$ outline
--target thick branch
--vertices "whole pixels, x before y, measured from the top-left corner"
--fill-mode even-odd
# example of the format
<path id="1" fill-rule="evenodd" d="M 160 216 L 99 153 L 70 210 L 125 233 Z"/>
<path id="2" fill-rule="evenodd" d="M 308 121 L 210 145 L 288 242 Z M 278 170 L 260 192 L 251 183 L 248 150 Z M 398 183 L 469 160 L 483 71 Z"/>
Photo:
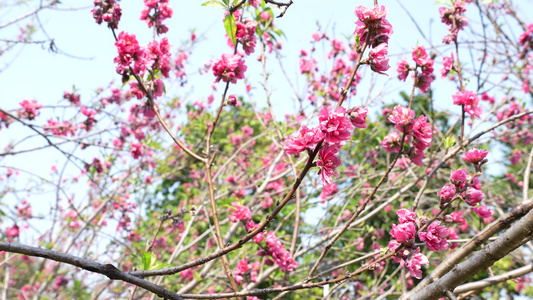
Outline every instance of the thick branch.
<path id="1" fill-rule="evenodd" d="M 0 242 L 0 251 L 4 251 L 14 253 L 24 254 L 29 256 L 40 257 L 72 265 L 89 271 L 107 276 L 110 280 L 121 280 L 143 288 L 163 298 L 177 300 L 183 300 L 182 297 L 148 281 L 119 270 L 111 264 L 103 264 L 83 258 L 67 254 L 45 249 L 23 245 L 3 242 Z"/>

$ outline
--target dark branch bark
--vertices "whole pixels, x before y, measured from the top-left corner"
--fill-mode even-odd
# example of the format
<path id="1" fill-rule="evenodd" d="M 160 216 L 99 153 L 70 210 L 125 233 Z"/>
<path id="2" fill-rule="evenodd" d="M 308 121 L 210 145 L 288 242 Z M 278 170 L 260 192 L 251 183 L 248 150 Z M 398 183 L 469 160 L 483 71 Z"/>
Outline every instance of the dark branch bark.
<path id="1" fill-rule="evenodd" d="M 24 245 L 4 242 L 0 242 L 0 251 L 4 251 L 14 253 L 23 254 L 36 257 L 40 257 L 68 264 L 81 268 L 94 273 L 98 273 L 106 276 L 112 280 L 119 280 L 130 283 L 145 289 L 163 298 L 175 300 L 183 300 L 182 297 L 148 281 L 119 270 L 111 264 L 103 264 L 76 256 L 55 251 Z"/>
<path id="2" fill-rule="evenodd" d="M 489 267 L 512 251 L 519 247 L 526 241 L 530 239 L 533 234 L 533 211 L 531 211 L 495 241 L 487 245 L 481 250 L 477 252 L 471 257 L 465 261 L 457 265 L 447 274 L 435 282 L 427 286 L 417 293 L 408 298 L 411 300 L 427 300 L 438 299 L 444 295 L 447 290 L 453 290 L 459 285 L 467 280 L 479 272 Z"/>

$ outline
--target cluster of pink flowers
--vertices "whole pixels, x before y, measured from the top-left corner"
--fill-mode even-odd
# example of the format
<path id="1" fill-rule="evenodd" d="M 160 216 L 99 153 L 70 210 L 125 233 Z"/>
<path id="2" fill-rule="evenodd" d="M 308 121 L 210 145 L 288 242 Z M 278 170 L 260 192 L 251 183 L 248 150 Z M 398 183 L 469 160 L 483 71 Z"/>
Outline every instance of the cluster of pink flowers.
<path id="1" fill-rule="evenodd" d="M 524 58 L 528 52 L 532 49 L 533 49 L 533 23 L 531 23 L 526 27 L 526 31 L 521 34 L 518 40 L 519 44 L 522 46 L 522 50 L 519 56 L 520 58 Z"/>
<path id="2" fill-rule="evenodd" d="M 278 240 L 273 231 L 270 231 L 265 235 L 264 231 L 258 234 L 253 238 L 255 243 L 260 244 L 264 239 L 266 242 L 266 246 L 260 250 L 257 254 L 259 256 L 265 256 L 269 255 L 273 258 L 273 262 L 277 265 L 282 269 L 289 272 L 299 267 L 299 265 L 290 254 L 284 247 L 282 243 Z M 249 231 L 255 229 L 256 225 L 253 220 L 249 220 L 246 224 L 246 229 Z M 272 261 L 268 259 L 264 263 L 268 265 L 272 265 Z"/>
<path id="3" fill-rule="evenodd" d="M 42 108 L 43 104 L 38 102 L 35 100 L 24 100 L 19 103 L 19 104 L 22 108 L 23 109 L 17 111 L 18 117 L 21 118 L 30 120 L 34 120 L 36 116 L 38 116 L 40 112 L 40 108 Z"/>
<path id="4" fill-rule="evenodd" d="M 452 171 L 450 175 L 450 183 L 442 187 L 438 194 L 441 203 L 441 207 L 453 201 L 456 195 L 461 195 L 461 197 L 469 206 L 473 207 L 482 201 L 484 194 L 481 190 L 481 185 L 478 179 L 470 175 L 469 174 L 466 169 L 458 169 Z M 473 164 L 477 171 L 480 171 L 482 165 L 488 161 L 484 158 L 488 155 L 488 150 L 481 150 L 473 148 L 466 151 L 462 158 L 467 162 Z"/>
<path id="5" fill-rule="evenodd" d="M 451 56 L 447 57 L 443 57 L 443 67 L 441 70 L 441 78 L 445 78 L 448 74 L 453 68 L 454 58 L 453 52 L 452 51 Z"/>
<path id="6" fill-rule="evenodd" d="M 339 176 L 334 170 L 340 165 L 340 159 L 336 156 L 341 147 L 351 136 L 351 131 L 355 128 L 366 128 L 366 120 L 368 109 L 360 107 L 355 107 L 346 111 L 344 107 L 340 107 L 330 113 L 326 107 L 323 107 L 319 115 L 319 126 L 310 129 L 303 125 L 298 134 L 298 135 L 288 138 L 285 143 L 285 152 L 294 155 L 306 150 L 314 151 L 318 143 L 324 142 L 323 148 L 319 150 L 319 158 L 317 162 L 322 177 L 322 181 L 324 186 L 328 185 L 332 183 L 331 175 Z M 349 117 L 345 116 L 349 112 Z"/>
<path id="7" fill-rule="evenodd" d="M 390 233 L 393 238 L 388 245 L 390 251 L 396 251 L 400 245 L 400 243 L 404 243 L 404 247 L 393 259 L 403 267 L 407 268 L 412 276 L 416 278 L 421 278 L 421 266 L 423 265 L 430 264 L 426 256 L 420 253 L 420 248 L 415 246 L 414 240 L 416 232 L 416 214 L 410 210 L 404 209 L 399 209 L 397 213 L 400 225 L 393 224 L 392 229 Z"/>
<path id="8" fill-rule="evenodd" d="M 65 91 L 63 97 L 64 99 L 68 100 L 71 104 L 76 106 L 80 105 L 80 95 L 73 92 L 71 92 Z"/>
<path id="9" fill-rule="evenodd" d="M 445 24 L 449 26 L 448 35 L 443 38 L 443 42 L 446 44 L 449 44 L 457 40 L 458 32 L 468 25 L 468 20 L 464 14 L 466 11 L 466 1 L 453 1 L 453 8 L 443 7 L 439 8 L 439 12 L 441 17 L 441 21 Z"/>
<path id="10" fill-rule="evenodd" d="M 67 121 L 55 121 L 49 118 L 47 126 L 43 126 L 43 127 L 45 131 L 50 132 L 56 136 L 65 137 L 70 134 L 71 136 L 75 135 L 78 128 L 78 126 Z"/>
<path id="11" fill-rule="evenodd" d="M 460 105 L 464 106 L 464 110 L 470 115 L 472 119 L 480 117 L 483 110 L 479 105 L 480 100 L 474 92 L 466 90 L 458 92 L 452 96 L 453 102 L 456 105 Z"/>
<path id="12" fill-rule="evenodd" d="M 412 58 L 416 65 L 415 68 L 411 68 L 408 62 L 407 58 L 403 58 L 398 61 L 398 65 L 397 70 L 399 79 L 405 81 L 411 70 L 416 70 L 418 67 L 420 71 L 415 73 L 416 75 L 415 83 L 422 93 L 427 92 L 431 84 L 435 79 L 433 64 L 434 66 L 434 60 L 427 54 L 426 49 L 422 46 L 418 46 L 412 53 Z"/>
<path id="13" fill-rule="evenodd" d="M 248 207 L 240 205 L 239 204 L 238 202 L 232 202 L 232 206 L 227 209 L 232 212 L 232 214 L 228 216 L 229 220 L 232 222 L 244 221 L 251 220 L 252 217 L 250 209 Z"/>
<path id="14" fill-rule="evenodd" d="M 13 121 L 13 118 L 5 114 L 1 111 L 0 112 L 0 129 L 2 128 L 2 124 L 5 124 L 5 127 L 8 128 L 10 123 L 14 122 Z"/>
<path id="15" fill-rule="evenodd" d="M 245 278 L 249 278 L 252 282 L 256 282 L 257 278 L 257 275 L 261 268 L 261 263 L 260 261 L 256 261 L 250 264 L 248 262 L 248 258 L 241 260 L 237 263 L 236 269 L 234 272 L 236 282 L 240 284 Z"/>
<path id="16" fill-rule="evenodd" d="M 400 106 L 396 106 L 389 117 L 388 120 L 393 123 L 398 131 L 394 131 L 390 133 L 382 140 L 381 144 L 387 152 L 397 153 L 400 151 L 401 145 L 401 136 L 399 132 L 406 134 L 404 142 L 412 146 L 405 152 L 409 157 L 413 163 L 419 166 L 423 165 L 422 159 L 425 157 L 424 150 L 431 145 L 432 137 L 432 128 L 431 124 L 427 122 L 427 118 L 422 115 L 415 119 L 415 112 L 407 107 Z"/>
<path id="17" fill-rule="evenodd" d="M 109 28 L 113 29 L 117 29 L 122 14 L 120 5 L 114 0 L 94 0 L 94 7 L 91 11 L 93 14 L 93 18 L 95 19 L 97 24 L 101 24 L 103 21 L 107 23 Z"/>
<path id="18" fill-rule="evenodd" d="M 169 3 L 169 0 L 144 0 L 145 6 L 141 13 L 141 20 L 145 20 L 149 28 L 155 27 L 157 34 L 165 33 L 168 31 L 168 27 L 162 23 L 164 20 L 172 17 L 173 11 Z"/>
<path id="19" fill-rule="evenodd" d="M 357 25 L 355 33 L 360 38 L 361 44 L 367 42 L 373 49 L 370 51 L 368 64 L 369 63 L 372 70 L 378 73 L 382 74 L 390 68 L 389 64 L 389 60 L 386 56 L 388 53 L 388 41 L 393 32 L 392 25 L 386 20 L 387 11 L 384 5 L 380 6 L 375 6 L 372 8 L 367 8 L 359 5 L 354 12 L 358 18 L 355 24 Z"/>
<path id="20" fill-rule="evenodd" d="M 255 51 L 256 42 L 256 38 L 255 34 L 258 23 L 252 20 L 247 19 L 242 21 L 236 21 L 235 23 L 237 28 L 236 31 L 236 42 L 242 44 L 244 52 L 249 55 Z M 230 47 L 235 47 L 232 40 L 228 37 L 227 42 Z"/>
<path id="21" fill-rule="evenodd" d="M 130 34 L 123 31 L 119 33 L 119 34 L 115 45 L 118 51 L 118 56 L 114 58 L 114 62 L 118 64 L 116 70 L 118 74 L 123 75 L 127 74 L 129 67 L 132 66 L 133 72 L 138 75 L 143 76 L 146 69 L 148 63 L 145 51 L 139 44 L 134 34 Z"/>
<path id="22" fill-rule="evenodd" d="M 434 221 L 427 227 L 425 232 L 419 232 L 419 237 L 421 241 L 425 242 L 429 249 L 433 251 L 446 250 L 449 248 L 449 245 L 446 238 L 447 238 L 449 229 L 444 226 L 438 226 L 442 223 L 439 221 Z"/>
<path id="23" fill-rule="evenodd" d="M 216 82 L 219 82 L 221 79 L 225 82 L 237 83 L 237 79 L 244 79 L 244 73 L 247 69 L 247 67 L 244 63 L 240 54 L 223 53 L 220 59 L 216 59 L 212 61 L 213 65 L 212 67 L 213 73 L 216 78 Z"/>

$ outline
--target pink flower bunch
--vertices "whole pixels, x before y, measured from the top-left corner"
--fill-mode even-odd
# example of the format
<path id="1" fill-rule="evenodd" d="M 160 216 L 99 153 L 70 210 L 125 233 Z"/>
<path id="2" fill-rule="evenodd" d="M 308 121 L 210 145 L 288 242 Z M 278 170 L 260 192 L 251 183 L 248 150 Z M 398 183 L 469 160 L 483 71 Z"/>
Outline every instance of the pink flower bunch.
<path id="1" fill-rule="evenodd" d="M 19 104 L 22 108 L 23 109 L 17 111 L 18 117 L 30 120 L 36 119 L 34 118 L 39 115 L 40 111 L 40 108 L 44 107 L 43 106 L 43 104 L 38 102 L 35 100 L 24 100 L 19 103 Z"/>
<path id="2" fill-rule="evenodd" d="M 415 165 L 423 166 L 422 160 L 425 156 L 423 151 L 431 145 L 432 137 L 432 129 L 431 124 L 427 122 L 427 118 L 422 115 L 415 119 L 415 112 L 406 107 L 400 106 L 396 106 L 393 110 L 391 115 L 389 115 L 388 120 L 395 125 L 395 128 L 406 135 L 404 142 L 412 146 L 406 153 Z M 400 149 L 401 143 L 401 139 L 400 135 L 397 131 L 393 131 L 386 136 L 382 141 L 381 144 L 387 152 L 397 153 Z"/>
<path id="3" fill-rule="evenodd" d="M 475 207 L 474 206 L 473 211 L 477 214 L 482 218 L 484 223 L 489 223 L 493 221 L 495 219 L 491 216 L 493 216 L 493 211 L 489 209 L 485 206 L 484 205 L 480 205 L 480 206 Z"/>
<path id="4" fill-rule="evenodd" d="M 0 112 L 0 130 L 2 127 L 2 123 L 5 124 L 6 128 L 8 128 L 10 123 L 14 122 L 13 121 L 13 118 L 5 114 L 1 111 Z"/>
<path id="5" fill-rule="evenodd" d="M 266 236 L 265 239 L 267 245 L 266 250 L 272 257 L 276 265 L 277 265 L 283 270 L 290 272 L 299 267 L 299 265 L 290 254 L 284 247 L 282 243 L 278 240 L 273 231 L 269 231 Z"/>
<path id="6" fill-rule="evenodd" d="M 332 59 L 330 58 L 335 57 L 338 55 L 342 52 L 345 52 L 346 50 L 345 46 L 343 42 L 335 38 L 333 38 L 331 42 L 332 48 L 328 55 L 328 59 Z"/>
<path id="7" fill-rule="evenodd" d="M 168 41 L 167 37 L 163 37 L 160 42 L 156 41 L 150 42 L 147 47 L 147 53 L 150 57 L 150 61 L 152 61 L 151 67 L 155 70 L 156 69 L 160 70 L 163 75 L 168 78 L 171 67 L 170 62 L 171 55 L 170 50 L 171 46 Z"/>
<path id="8" fill-rule="evenodd" d="M 418 235 L 421 241 L 424 241 L 430 250 L 435 251 L 443 250 L 447 250 L 449 247 L 446 237 L 448 236 L 448 228 L 444 226 L 438 226 L 442 223 L 439 221 L 433 221 L 427 228 L 425 232 L 419 232 Z"/>
<path id="9" fill-rule="evenodd" d="M 327 145 L 319 151 L 319 158 L 317 162 L 317 166 L 319 167 L 323 185 L 324 186 L 328 185 L 332 183 L 331 175 L 339 176 L 339 174 L 334 171 L 341 163 L 340 159 L 336 155 L 339 150 L 340 146 L 336 145 Z"/>
<path id="10" fill-rule="evenodd" d="M 118 52 L 118 56 L 114 58 L 114 62 L 117 63 L 116 70 L 118 74 L 123 75 L 127 74 L 129 67 L 132 66 L 133 72 L 137 75 L 143 76 L 146 70 L 147 66 L 151 65 L 150 58 L 146 53 L 144 48 L 140 47 L 135 35 L 127 33 L 123 31 L 119 33 L 116 43 L 115 44 Z"/>
<path id="11" fill-rule="evenodd" d="M 229 220 L 234 223 L 243 220 L 243 221 L 250 220 L 252 217 L 250 209 L 248 207 L 239 205 L 239 203 L 237 202 L 232 202 L 232 206 L 227 209 L 232 212 L 232 214 L 228 216 Z"/>
<path id="12" fill-rule="evenodd" d="M 314 74 L 317 70 L 318 72 L 318 66 L 317 68 L 318 61 L 315 59 L 307 59 L 302 57 L 299 61 L 300 66 L 300 70 L 301 74 Z"/>
<path id="13" fill-rule="evenodd" d="M 63 97 L 63 98 L 68 100 L 71 104 L 76 106 L 80 105 L 80 95 L 73 92 L 71 92 L 65 91 Z"/>
<path id="14" fill-rule="evenodd" d="M 236 83 L 238 79 L 244 79 L 244 73 L 247 68 L 242 59 L 241 60 L 242 56 L 238 54 L 234 54 L 224 53 L 220 59 L 216 59 L 212 61 L 213 64 L 212 69 L 214 74 L 216 78 L 216 82 L 220 81 L 221 79 L 225 82 L 229 82 Z"/>
<path id="15" fill-rule="evenodd" d="M 345 141 L 349 140 L 351 135 L 350 131 L 353 130 L 353 126 L 349 118 L 346 117 L 346 111 L 344 107 L 338 107 L 333 113 L 329 113 L 327 108 L 323 107 L 320 112 L 319 117 L 319 127 L 321 131 L 325 133 L 325 140 L 328 144 L 335 145 L 344 145 Z"/>
<path id="16" fill-rule="evenodd" d="M 241 22 L 237 20 L 235 23 L 237 28 L 236 31 L 236 39 L 237 43 L 241 43 L 243 45 L 243 49 L 248 56 L 255 51 L 256 42 L 256 38 L 255 34 L 258 23 L 252 20 L 246 19 Z M 233 48 L 235 47 L 232 40 L 226 34 L 227 38 L 227 42 L 230 47 Z"/>
<path id="17" fill-rule="evenodd" d="M 325 134 L 317 127 L 309 129 L 304 124 L 299 131 L 297 136 L 289 137 L 285 144 L 285 153 L 292 154 L 297 154 L 307 149 L 313 151 L 315 148 L 317 143 L 321 141 L 325 138 Z"/>
<path id="18" fill-rule="evenodd" d="M 236 270 L 234 272 L 236 282 L 240 284 L 244 279 L 246 277 L 248 277 L 252 282 L 256 282 L 257 278 L 258 271 L 259 271 L 261 267 L 261 262 L 257 261 L 251 264 L 248 263 L 248 256 L 246 259 L 242 260 L 239 261 L 236 266 Z M 250 299 L 252 298 L 247 298 Z"/>
<path id="19" fill-rule="evenodd" d="M 533 48 L 533 23 L 531 23 L 526 27 L 526 31 L 521 34 L 518 40 L 519 44 L 523 47 L 521 52 L 519 56 L 521 58 L 525 58 L 529 50 Z"/>
<path id="20" fill-rule="evenodd" d="M 472 207 L 476 206 L 477 204 L 481 202 L 484 197 L 484 193 L 480 190 L 476 189 L 472 187 L 468 187 L 464 193 L 463 194 L 464 199 L 467 204 Z"/>
<path id="21" fill-rule="evenodd" d="M 49 119 L 47 125 L 43 127 L 45 131 L 50 132 L 56 136 L 65 137 L 70 134 L 71 136 L 75 135 L 78 128 L 78 126 L 67 121 L 62 121 L 62 122 Z"/>
<path id="22" fill-rule="evenodd" d="M 333 195 L 337 193 L 338 192 L 338 188 L 336 184 L 334 182 L 323 187 L 320 197 L 322 200 L 326 200 L 331 199 L 331 195 Z"/>
<path id="23" fill-rule="evenodd" d="M 363 129 L 367 128 L 367 124 L 366 121 L 368 112 L 368 108 L 364 108 L 359 106 L 354 106 L 356 107 L 351 108 L 346 111 L 346 113 L 349 117 L 350 121 L 355 128 Z"/>
<path id="24" fill-rule="evenodd" d="M 416 214 L 412 211 L 405 209 L 401 209 L 397 211 L 398 219 L 400 224 L 398 225 L 392 224 L 392 229 L 390 233 L 393 238 L 400 243 L 407 242 L 415 238 L 416 228 L 415 222 L 416 218 Z"/>
<path id="25" fill-rule="evenodd" d="M 409 271 L 411 276 L 420 279 L 422 278 L 421 266 L 430 264 L 426 256 L 420 253 L 420 247 L 415 248 L 405 248 L 400 251 L 396 256 L 392 256 L 395 262 L 399 263 L 401 267 L 407 268 Z M 389 251 L 396 251 L 400 244 L 395 240 L 391 240 L 388 245 Z"/>
<path id="26" fill-rule="evenodd" d="M 442 203 L 446 203 L 451 201 L 452 200 L 456 193 L 456 189 L 454 185 L 451 185 L 447 183 L 446 185 L 442 187 L 440 191 L 438 192 L 438 196 L 441 202 Z"/>
<path id="27" fill-rule="evenodd" d="M 380 74 L 387 75 L 385 72 L 386 71 L 390 68 L 389 61 L 389 60 L 386 56 L 388 53 L 388 46 L 386 43 L 382 43 L 375 47 L 371 50 L 369 54 L 370 60 L 369 62 L 372 70 Z"/>
<path id="28" fill-rule="evenodd" d="M 117 29 L 122 14 L 120 5 L 114 0 L 94 0 L 94 7 L 91 11 L 93 14 L 93 18 L 95 19 L 97 24 L 101 24 L 103 21 L 107 23 L 109 28 L 113 29 Z"/>
<path id="29" fill-rule="evenodd" d="M 453 102 L 456 105 L 463 105 L 466 112 L 469 113 L 472 119 L 476 117 L 479 118 L 484 110 L 478 105 L 480 100 L 474 92 L 466 90 L 458 92 L 452 96 Z"/>
<path id="30" fill-rule="evenodd" d="M 366 42 L 373 48 L 370 52 L 369 57 L 369 63 L 372 70 L 380 74 L 382 74 L 390 68 L 389 64 L 389 60 L 386 56 L 388 53 L 388 41 L 393 32 L 392 26 L 386 19 L 387 9 L 383 6 L 375 6 L 372 8 L 367 8 L 363 6 L 356 7 L 355 13 L 358 18 L 356 22 L 356 29 L 354 34 L 360 38 L 361 44 Z"/>
<path id="31" fill-rule="evenodd" d="M 441 78 L 445 78 L 448 74 L 453 68 L 454 58 L 453 51 L 449 57 L 445 56 L 443 58 L 443 67 L 441 70 Z"/>
<path id="32" fill-rule="evenodd" d="M 445 24 L 449 26 L 448 35 L 443 38 L 443 43 L 449 44 L 457 40 L 458 32 L 468 25 L 468 19 L 464 14 L 466 11 L 466 2 L 457 0 L 453 2 L 453 8 L 443 7 L 439 8 L 439 12 L 441 17 L 441 21 Z"/>
<path id="33" fill-rule="evenodd" d="M 405 81 L 410 71 L 419 68 L 420 72 L 417 73 L 417 77 L 415 83 L 422 93 L 427 92 L 431 84 L 435 80 L 435 75 L 433 74 L 434 68 L 433 69 L 434 61 L 428 55 L 424 47 L 422 46 L 418 46 L 413 50 L 412 54 L 412 58 L 416 65 L 416 68 L 411 68 L 408 62 L 407 58 L 401 58 L 398 62 L 397 71 L 399 79 Z"/>
<path id="34" fill-rule="evenodd" d="M 355 13 L 358 19 L 355 23 L 356 27 L 354 34 L 359 36 L 361 44 L 368 40 L 370 46 L 375 47 L 382 43 L 388 43 L 389 38 L 393 32 L 392 25 L 386 20 L 387 10 L 383 5 L 381 6 L 375 6 L 372 8 L 368 8 L 361 6 L 356 7 Z"/>
<path id="35" fill-rule="evenodd" d="M 483 161 L 484 161 L 486 156 L 487 156 L 488 152 L 487 150 L 482 150 L 474 148 L 472 148 L 465 152 L 463 157 L 462 157 L 464 160 L 477 166 L 478 165 Z"/>
<path id="36" fill-rule="evenodd" d="M 141 16 L 140 20 L 145 20 L 149 28 L 155 27 L 157 34 L 165 33 L 168 31 L 168 27 L 162 23 L 164 20 L 172 17 L 173 11 L 169 3 L 169 0 L 144 0 L 145 6 L 141 12 Z"/>

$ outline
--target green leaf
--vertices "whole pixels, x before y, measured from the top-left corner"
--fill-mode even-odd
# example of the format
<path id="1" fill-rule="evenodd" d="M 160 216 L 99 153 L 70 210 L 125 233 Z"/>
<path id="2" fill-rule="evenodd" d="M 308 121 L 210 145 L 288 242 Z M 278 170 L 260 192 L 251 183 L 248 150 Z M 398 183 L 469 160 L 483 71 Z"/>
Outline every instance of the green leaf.
<path id="1" fill-rule="evenodd" d="M 451 137 L 448 137 L 443 140 L 443 144 L 445 149 L 449 149 L 451 147 L 455 144 L 455 137 L 453 136 L 449 136 Z"/>
<path id="2" fill-rule="evenodd" d="M 152 258 L 151 254 L 145 251 L 142 251 L 142 260 L 143 270 L 149 270 L 149 268 L 152 262 L 151 259 Z"/>
<path id="3" fill-rule="evenodd" d="M 227 9 L 228 7 L 227 5 L 222 2 L 212 0 L 214 1 L 208 1 L 203 3 L 201 6 L 205 6 L 218 7 L 223 9 Z"/>
<path id="4" fill-rule="evenodd" d="M 228 35 L 231 39 L 233 43 L 233 45 L 237 45 L 236 40 L 236 28 L 235 19 L 233 15 L 231 14 L 227 14 L 224 21 L 224 26 Z"/>

